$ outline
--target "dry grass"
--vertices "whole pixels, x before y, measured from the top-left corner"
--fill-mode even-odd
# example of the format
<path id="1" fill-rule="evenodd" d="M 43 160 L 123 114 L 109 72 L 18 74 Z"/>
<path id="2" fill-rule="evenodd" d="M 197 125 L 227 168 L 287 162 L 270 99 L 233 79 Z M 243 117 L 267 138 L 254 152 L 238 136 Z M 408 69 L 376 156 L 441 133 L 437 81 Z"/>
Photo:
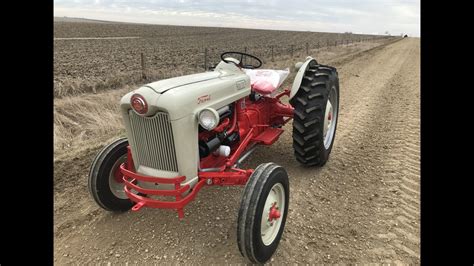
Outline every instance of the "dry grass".
<path id="1" fill-rule="evenodd" d="M 54 147 L 55 159 L 62 155 L 79 149 L 82 147 L 89 146 L 100 143 L 109 138 L 123 133 L 123 125 L 121 119 L 119 108 L 119 102 L 121 97 L 127 92 L 134 89 L 128 85 L 120 89 L 97 94 L 87 94 L 79 96 L 70 96 L 59 99 L 55 99 L 54 104 Z"/>

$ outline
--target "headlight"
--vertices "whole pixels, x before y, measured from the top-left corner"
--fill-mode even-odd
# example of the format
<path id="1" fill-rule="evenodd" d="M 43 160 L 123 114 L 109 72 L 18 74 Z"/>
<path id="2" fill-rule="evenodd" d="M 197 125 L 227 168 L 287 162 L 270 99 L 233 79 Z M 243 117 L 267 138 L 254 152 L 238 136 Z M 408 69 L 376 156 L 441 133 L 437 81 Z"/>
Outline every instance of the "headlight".
<path id="1" fill-rule="evenodd" d="M 200 111 L 198 117 L 199 122 L 202 127 L 207 130 L 211 130 L 215 128 L 219 123 L 219 115 L 216 110 L 215 110 L 211 108 L 207 108 Z"/>
<path id="2" fill-rule="evenodd" d="M 148 107 L 147 103 L 142 95 L 138 94 L 134 94 L 133 96 L 132 94 L 131 100 L 130 102 L 132 107 L 137 113 L 142 115 L 147 113 L 148 111 Z"/>

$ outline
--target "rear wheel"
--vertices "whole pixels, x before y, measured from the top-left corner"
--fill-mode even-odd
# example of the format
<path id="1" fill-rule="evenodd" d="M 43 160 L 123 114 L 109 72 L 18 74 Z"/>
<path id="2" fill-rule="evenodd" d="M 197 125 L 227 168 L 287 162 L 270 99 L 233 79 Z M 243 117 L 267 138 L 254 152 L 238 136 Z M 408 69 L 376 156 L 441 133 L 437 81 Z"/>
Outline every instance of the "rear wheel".
<path id="1" fill-rule="evenodd" d="M 134 204 L 126 195 L 124 189 L 124 183 L 122 179 L 122 175 L 119 168 L 122 163 L 126 162 L 127 156 L 127 150 L 128 142 L 126 138 L 121 138 L 110 144 L 100 151 L 94 160 L 90 170 L 88 184 L 90 193 L 99 206 L 106 210 L 111 211 L 121 212 L 129 210 Z"/>
<path id="2" fill-rule="evenodd" d="M 314 62 L 306 71 L 299 89 L 295 96 L 290 101 L 294 109 L 293 132 L 293 146 L 296 159 L 301 163 L 308 166 L 323 166 L 327 161 L 332 148 L 335 136 L 337 124 L 339 107 L 339 81 L 337 72 L 335 68 L 323 65 L 319 65 Z"/>
<path id="3" fill-rule="evenodd" d="M 252 263 L 265 263 L 273 255 L 277 248 L 283 232 L 286 220 L 289 202 L 289 183 L 288 176 L 284 168 L 273 163 L 266 163 L 258 166 L 248 181 L 243 193 L 238 218 L 237 239 L 240 252 L 245 257 Z"/>

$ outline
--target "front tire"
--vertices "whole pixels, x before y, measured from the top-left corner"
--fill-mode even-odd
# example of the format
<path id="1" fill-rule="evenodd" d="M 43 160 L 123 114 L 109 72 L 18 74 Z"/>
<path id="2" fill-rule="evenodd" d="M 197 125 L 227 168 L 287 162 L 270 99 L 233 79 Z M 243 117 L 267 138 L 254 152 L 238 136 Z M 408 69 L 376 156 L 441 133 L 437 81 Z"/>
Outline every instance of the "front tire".
<path id="1" fill-rule="evenodd" d="M 289 203 L 289 183 L 288 176 L 284 168 L 273 163 L 266 163 L 258 166 L 250 177 L 243 192 L 241 202 L 238 218 L 237 239 L 240 252 L 245 257 L 252 263 L 265 263 L 273 255 L 277 248 L 283 233 L 286 221 Z"/>
<path id="2" fill-rule="evenodd" d="M 106 210 L 116 212 L 123 212 L 128 210 L 135 204 L 126 196 L 124 189 L 124 185 L 119 167 L 121 163 L 126 162 L 128 141 L 126 138 L 121 138 L 108 145 L 100 151 L 94 160 L 90 170 L 88 182 L 89 191 L 93 198 L 99 206 Z"/>
<path id="3" fill-rule="evenodd" d="M 294 108 L 293 131 L 293 143 L 294 153 L 297 161 L 306 166 L 323 166 L 327 161 L 332 148 L 335 137 L 339 110 L 339 81 L 337 72 L 335 68 L 330 66 L 320 65 L 313 61 L 305 73 L 300 88 L 290 102 Z"/>

